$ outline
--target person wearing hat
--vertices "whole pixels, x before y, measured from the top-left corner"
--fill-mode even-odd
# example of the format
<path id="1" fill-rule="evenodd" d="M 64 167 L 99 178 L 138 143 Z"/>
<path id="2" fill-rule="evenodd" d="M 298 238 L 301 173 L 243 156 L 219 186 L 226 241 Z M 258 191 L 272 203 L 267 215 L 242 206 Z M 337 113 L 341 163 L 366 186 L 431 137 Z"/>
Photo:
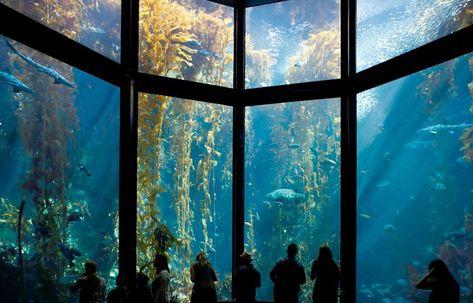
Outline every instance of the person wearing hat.
<path id="1" fill-rule="evenodd" d="M 261 286 L 261 277 L 259 272 L 254 267 L 252 263 L 252 255 L 245 251 L 240 255 L 241 261 L 241 266 L 237 269 L 235 281 L 235 297 L 237 303 L 252 303 L 256 302 L 255 298 L 256 294 L 256 288 Z"/>

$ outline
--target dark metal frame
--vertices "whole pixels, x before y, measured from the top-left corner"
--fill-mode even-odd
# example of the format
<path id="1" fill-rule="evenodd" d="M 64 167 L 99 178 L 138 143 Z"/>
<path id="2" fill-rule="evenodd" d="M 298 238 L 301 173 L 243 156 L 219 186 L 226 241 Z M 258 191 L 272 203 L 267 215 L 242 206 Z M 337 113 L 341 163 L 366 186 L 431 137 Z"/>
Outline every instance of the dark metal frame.
<path id="1" fill-rule="evenodd" d="M 8 37 L 120 87 L 120 166 L 119 191 L 120 233 L 119 266 L 122 273 L 134 278 L 136 266 L 136 222 L 137 118 L 137 100 L 138 92 L 153 93 L 233 106 L 233 194 L 232 269 L 234 274 L 238 264 L 238 256 L 244 248 L 244 153 L 245 107 L 265 104 L 338 97 L 341 101 L 341 266 L 343 274 L 342 289 L 342 303 L 355 302 L 356 278 L 356 141 L 356 93 L 366 90 L 468 53 L 473 52 L 473 25 L 466 28 L 360 72 L 356 73 L 356 0 L 341 0 L 341 79 L 252 89 L 244 89 L 245 53 L 244 49 L 245 23 L 245 7 L 277 1 L 244 1 L 224 0 L 214 1 L 235 7 L 235 34 L 234 89 L 146 74 L 138 73 L 138 21 L 139 0 L 122 0 L 121 64 L 109 59 L 0 3 L 0 34 Z"/>

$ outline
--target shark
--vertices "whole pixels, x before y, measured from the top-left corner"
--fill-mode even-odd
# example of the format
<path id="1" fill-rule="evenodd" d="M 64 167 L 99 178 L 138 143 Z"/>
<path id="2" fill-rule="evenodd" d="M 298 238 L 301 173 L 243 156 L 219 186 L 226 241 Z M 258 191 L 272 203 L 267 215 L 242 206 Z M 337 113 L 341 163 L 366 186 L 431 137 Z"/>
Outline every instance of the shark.
<path id="1" fill-rule="evenodd" d="M 15 93 L 24 92 L 32 95 L 36 95 L 36 92 L 24 83 L 8 72 L 0 71 L 0 81 L 2 81 L 8 84 L 13 87 L 13 92 Z"/>
<path id="2" fill-rule="evenodd" d="M 292 189 L 280 188 L 282 189 L 277 189 L 271 192 L 266 195 L 266 201 L 264 202 L 274 203 L 291 204 L 298 203 L 306 199 L 306 195 L 302 193 L 297 192 L 296 190 Z"/>
<path id="3" fill-rule="evenodd" d="M 427 133 L 436 134 L 440 132 L 451 132 L 456 130 L 463 129 L 471 127 L 473 127 L 473 123 L 462 123 L 460 124 L 440 124 L 434 125 L 420 129 L 416 132 L 421 133 Z"/>
<path id="4" fill-rule="evenodd" d="M 25 55 L 20 52 L 7 40 L 5 40 L 8 47 L 16 54 L 20 57 L 26 62 L 32 66 L 38 71 L 47 75 L 54 79 L 54 83 L 57 84 L 61 84 L 73 89 L 75 88 L 74 84 L 58 72 L 55 70 L 49 67 L 43 65 L 35 61 L 31 58 Z"/>

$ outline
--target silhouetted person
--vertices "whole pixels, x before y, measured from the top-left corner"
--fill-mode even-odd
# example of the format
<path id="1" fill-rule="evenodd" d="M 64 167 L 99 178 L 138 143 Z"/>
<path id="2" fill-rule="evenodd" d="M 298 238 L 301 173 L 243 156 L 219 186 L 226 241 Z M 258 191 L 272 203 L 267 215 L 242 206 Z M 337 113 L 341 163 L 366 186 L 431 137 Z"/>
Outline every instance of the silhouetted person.
<path id="1" fill-rule="evenodd" d="M 287 258 L 278 261 L 271 271 L 270 274 L 270 278 L 274 285 L 273 294 L 275 303 L 297 303 L 299 294 L 300 286 L 306 282 L 305 272 L 303 267 L 295 258 L 298 251 L 296 244 L 291 243 L 287 249 Z"/>
<path id="2" fill-rule="evenodd" d="M 429 272 L 416 284 L 416 288 L 430 290 L 432 290 L 429 297 L 429 303 L 458 303 L 460 299 L 460 290 L 459 285 L 448 269 L 446 264 L 440 259 L 434 259 L 429 265 Z"/>
<path id="3" fill-rule="evenodd" d="M 341 274 L 338 266 L 333 259 L 331 249 L 327 246 L 321 246 L 319 249 L 319 254 L 316 260 L 313 261 L 312 264 L 310 276 L 311 280 L 315 280 L 312 296 L 312 301 L 315 303 L 337 303 L 338 299 L 338 291 Z"/>
<path id="4" fill-rule="evenodd" d="M 127 299 L 127 294 L 126 279 L 124 273 L 120 274 L 116 277 L 116 288 L 112 289 L 109 293 L 107 297 L 107 302 L 110 303 L 123 303 L 127 302 L 126 297 Z"/>
<path id="5" fill-rule="evenodd" d="M 256 288 L 261 286 L 261 278 L 260 273 L 256 270 L 251 262 L 252 258 L 251 254 L 244 252 L 240 256 L 242 264 L 237 270 L 236 274 L 235 289 L 235 295 L 237 303 L 254 303 L 256 294 Z"/>
<path id="6" fill-rule="evenodd" d="M 204 252 L 199 252 L 196 257 L 196 262 L 192 264 L 190 269 L 191 281 L 194 283 L 191 296 L 191 303 L 217 303 L 217 296 L 215 287 L 215 283 L 217 280 L 216 274 L 214 269 L 213 269 Z"/>
<path id="7" fill-rule="evenodd" d="M 153 282 L 152 285 L 153 303 L 169 303 L 170 301 L 169 289 L 170 279 L 170 274 L 168 265 L 168 261 L 166 256 L 162 254 L 156 254 L 155 258 L 153 263 L 156 271 L 156 277 Z"/>
<path id="8" fill-rule="evenodd" d="M 80 290 L 80 296 L 79 303 L 102 303 L 105 301 L 106 285 L 104 279 L 98 276 L 96 272 L 97 270 L 97 264 L 94 260 L 89 260 L 85 262 L 85 272 L 71 288 L 71 291 L 74 292 Z"/>
<path id="9" fill-rule="evenodd" d="M 141 272 L 139 272 L 136 277 L 136 288 L 130 292 L 129 302 L 138 303 L 152 303 L 152 295 L 151 290 L 148 286 L 149 278 L 145 273 Z"/>

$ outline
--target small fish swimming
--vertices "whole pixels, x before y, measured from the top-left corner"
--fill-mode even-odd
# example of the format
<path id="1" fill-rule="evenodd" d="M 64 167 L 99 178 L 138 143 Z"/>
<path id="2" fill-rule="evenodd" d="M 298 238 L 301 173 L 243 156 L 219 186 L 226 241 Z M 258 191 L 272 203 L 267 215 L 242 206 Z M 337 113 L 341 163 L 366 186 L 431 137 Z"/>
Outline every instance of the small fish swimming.
<path id="1" fill-rule="evenodd" d="M 301 147 L 300 144 L 295 143 L 293 144 L 288 145 L 288 148 L 291 149 L 299 149 Z"/>
<path id="2" fill-rule="evenodd" d="M 82 172 L 85 176 L 90 177 L 91 175 L 90 171 L 89 171 L 86 166 L 80 163 L 78 163 L 77 167 L 78 167 L 80 172 Z"/>
<path id="3" fill-rule="evenodd" d="M 49 230 L 45 227 L 39 224 L 35 224 L 37 225 L 34 225 L 35 233 L 38 237 L 49 238 L 51 237 Z"/>
<path id="4" fill-rule="evenodd" d="M 91 26 L 83 26 L 85 27 L 81 27 L 81 31 L 83 32 L 97 34 L 102 35 L 106 33 L 106 32 L 103 28 Z"/>
<path id="5" fill-rule="evenodd" d="M 380 182 L 375 186 L 378 188 L 382 188 L 386 187 L 391 184 L 391 182 L 387 180 L 385 180 Z"/>
<path id="6" fill-rule="evenodd" d="M 13 92 L 16 93 L 24 92 L 32 95 L 36 95 L 36 92 L 24 83 L 15 77 L 11 74 L 6 72 L 0 71 L 0 81 L 2 81 L 8 84 L 13 87 Z"/>
<path id="7" fill-rule="evenodd" d="M 294 66 L 294 67 L 298 68 L 302 66 L 304 64 L 300 61 L 299 61 L 295 63 Z"/>
<path id="8" fill-rule="evenodd" d="M 296 190 L 292 189 L 280 188 L 282 189 L 277 189 L 272 192 L 267 194 L 266 197 L 266 201 L 271 203 L 272 202 L 279 202 L 283 204 L 296 204 L 302 202 L 305 198 L 306 200 L 306 195 L 302 193 L 297 192 Z"/>
<path id="9" fill-rule="evenodd" d="M 362 213 L 361 212 L 360 217 L 367 219 L 372 219 L 370 218 L 372 217 L 367 214 Z"/>
<path id="10" fill-rule="evenodd" d="M 84 214 L 77 211 L 73 211 L 75 212 L 71 212 L 68 216 L 67 221 L 70 222 L 82 221 L 84 218 Z"/>
<path id="11" fill-rule="evenodd" d="M 198 52 L 200 54 L 207 57 L 213 57 L 217 59 L 217 60 L 221 60 L 222 58 L 223 57 L 219 54 L 215 52 L 202 48 L 203 49 L 199 49 Z"/>
<path id="12" fill-rule="evenodd" d="M 67 79 L 65 77 L 55 70 L 38 63 L 31 58 L 25 55 L 20 52 L 7 40 L 5 40 L 8 47 L 16 54 L 20 57 L 26 62 L 32 66 L 39 72 L 47 74 L 49 76 L 54 79 L 54 83 L 57 84 L 62 84 L 66 86 L 74 89 L 75 88 L 74 84 Z"/>

